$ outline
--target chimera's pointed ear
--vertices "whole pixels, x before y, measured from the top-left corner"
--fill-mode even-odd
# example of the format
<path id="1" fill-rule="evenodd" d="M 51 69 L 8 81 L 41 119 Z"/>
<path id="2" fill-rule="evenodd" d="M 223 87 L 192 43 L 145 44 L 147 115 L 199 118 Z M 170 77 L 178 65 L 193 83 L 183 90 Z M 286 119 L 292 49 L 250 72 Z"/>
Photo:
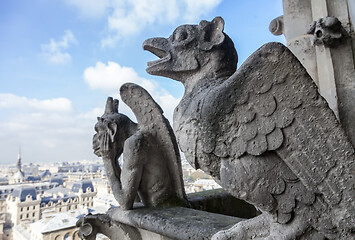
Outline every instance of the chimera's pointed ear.
<path id="1" fill-rule="evenodd" d="M 216 28 L 220 30 L 222 33 L 224 29 L 224 23 L 225 25 L 223 18 L 221 17 L 216 17 L 212 20 L 212 24 L 216 26 Z"/>
<path id="2" fill-rule="evenodd" d="M 208 51 L 212 49 L 213 47 L 217 47 L 221 45 L 224 42 L 225 36 L 223 32 L 224 28 L 224 21 L 221 17 L 217 17 L 213 19 L 211 23 L 209 23 L 206 21 L 202 21 L 200 22 L 200 26 L 202 29 L 202 38 L 200 39 L 199 48 L 203 50 Z"/>
<path id="3" fill-rule="evenodd" d="M 114 99 L 113 106 L 113 111 L 114 113 L 118 113 L 119 104 L 119 100 L 118 99 Z"/>
<path id="4" fill-rule="evenodd" d="M 100 117 L 97 117 L 98 122 L 102 123 L 103 121 L 104 120 Z"/>

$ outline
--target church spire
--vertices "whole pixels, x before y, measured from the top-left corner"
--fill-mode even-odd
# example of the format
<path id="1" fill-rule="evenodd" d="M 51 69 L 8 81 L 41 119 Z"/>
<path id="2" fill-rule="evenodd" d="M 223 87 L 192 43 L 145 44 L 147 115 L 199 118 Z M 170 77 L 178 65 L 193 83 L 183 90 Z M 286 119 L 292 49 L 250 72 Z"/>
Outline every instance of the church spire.
<path id="1" fill-rule="evenodd" d="M 25 174 L 24 173 L 22 170 L 21 155 L 21 147 L 19 147 L 18 157 L 17 162 L 17 172 L 13 175 L 12 179 L 13 178 L 14 183 L 20 183 L 24 181 Z"/>
<path id="2" fill-rule="evenodd" d="M 17 163 L 17 169 L 21 172 L 22 172 L 21 168 L 22 170 L 21 157 L 21 146 L 19 146 L 19 149 Z"/>

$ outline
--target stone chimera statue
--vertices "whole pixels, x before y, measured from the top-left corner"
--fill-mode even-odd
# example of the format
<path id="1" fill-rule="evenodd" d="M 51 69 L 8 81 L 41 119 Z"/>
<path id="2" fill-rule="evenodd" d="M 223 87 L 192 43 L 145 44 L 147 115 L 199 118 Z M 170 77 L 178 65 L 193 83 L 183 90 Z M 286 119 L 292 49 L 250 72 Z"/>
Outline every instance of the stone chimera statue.
<path id="1" fill-rule="evenodd" d="M 174 114 L 174 128 L 179 145 L 190 164 L 210 174 L 225 189 L 234 196 L 252 204 L 263 212 L 260 216 L 237 224 L 231 229 L 217 233 L 213 239 L 353 239 L 354 223 L 354 149 L 326 102 L 319 94 L 311 78 L 296 57 L 284 45 L 277 43 L 267 43 L 251 55 L 237 71 L 237 55 L 232 40 L 223 32 L 224 24 L 223 18 L 217 17 L 212 22 L 201 21 L 199 25 L 183 25 L 177 28 L 169 38 L 153 38 L 145 41 L 143 47 L 161 59 L 148 63 L 147 72 L 154 75 L 163 76 L 182 82 L 185 87 L 184 95 Z"/>
<path id="2" fill-rule="evenodd" d="M 138 195 L 144 205 L 149 207 L 166 206 L 185 206 L 187 202 L 183 184 L 180 157 L 174 134 L 168 122 L 162 114 L 162 110 L 145 90 L 137 85 L 130 83 L 125 83 L 120 90 L 121 98 L 134 112 L 138 120 L 138 124 L 134 123 L 126 116 L 118 112 L 118 99 L 108 98 L 104 115 L 102 117 L 98 117 L 98 121 L 95 127 L 96 134 L 94 135 L 93 142 L 94 153 L 103 159 L 105 170 L 112 188 L 113 194 L 122 209 L 132 209 L 134 201 Z M 118 163 L 118 159 L 122 153 L 124 162 L 121 170 Z"/>

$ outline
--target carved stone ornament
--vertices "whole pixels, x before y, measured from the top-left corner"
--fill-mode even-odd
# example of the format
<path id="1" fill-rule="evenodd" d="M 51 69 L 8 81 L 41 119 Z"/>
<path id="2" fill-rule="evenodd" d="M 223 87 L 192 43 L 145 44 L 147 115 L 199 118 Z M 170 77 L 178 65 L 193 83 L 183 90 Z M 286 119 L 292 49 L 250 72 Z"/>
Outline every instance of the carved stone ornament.
<path id="1" fill-rule="evenodd" d="M 199 25 L 183 25 L 178 27 L 169 38 L 152 38 L 145 41 L 142 47 L 154 54 L 160 59 L 148 63 L 147 73 L 167 77 L 181 82 L 185 88 L 185 93 L 174 114 L 174 130 L 180 147 L 190 164 L 213 176 L 216 181 L 231 194 L 256 206 L 263 214 L 249 220 L 240 222 L 230 229 L 215 234 L 212 239 L 353 239 L 355 222 L 354 191 L 354 149 L 324 98 L 320 96 L 315 85 L 305 69 L 293 54 L 281 43 L 267 43 L 249 57 L 237 71 L 237 54 L 232 41 L 224 32 L 224 22 L 221 17 L 217 17 L 210 22 L 202 20 Z M 323 37 L 320 41 L 327 42 L 331 38 L 338 39 L 339 23 L 332 18 L 327 18 L 315 23 L 314 32 L 316 36 L 321 32 Z"/>
<path id="2" fill-rule="evenodd" d="M 278 36 L 282 34 L 283 34 L 284 28 L 284 23 L 283 16 L 279 16 L 271 21 L 269 27 L 269 31 L 274 35 Z"/>
<path id="3" fill-rule="evenodd" d="M 335 17 L 323 17 L 325 18 L 320 18 L 320 19 L 311 23 L 308 30 L 307 31 L 308 34 L 313 34 L 313 43 L 316 45 L 324 45 L 328 47 L 334 47 L 339 45 L 344 39 L 348 37 L 348 33 L 347 32 L 342 26 L 341 22 Z"/>

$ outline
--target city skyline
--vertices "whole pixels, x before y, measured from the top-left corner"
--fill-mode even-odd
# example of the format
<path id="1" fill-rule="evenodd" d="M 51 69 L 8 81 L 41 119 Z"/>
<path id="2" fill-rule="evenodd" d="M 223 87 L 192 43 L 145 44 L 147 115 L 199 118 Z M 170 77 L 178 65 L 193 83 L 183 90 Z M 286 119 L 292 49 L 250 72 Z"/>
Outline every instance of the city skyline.
<path id="1" fill-rule="evenodd" d="M 36 0 L 30 2 L 21 0 L 0 2 L 0 52 L 0 79 L 1 83 L 0 98 L 0 129 L 1 153 L 0 164 L 15 164 L 19 145 L 22 146 L 23 163 L 93 160 L 98 159 L 92 152 L 91 141 L 97 116 L 102 116 L 107 96 L 118 97 L 118 88 L 125 82 L 134 82 L 146 88 L 163 109 L 167 118 L 171 121 L 173 110 L 183 93 L 183 86 L 179 83 L 163 78 L 148 75 L 145 71 L 147 62 L 156 58 L 142 49 L 142 44 L 145 39 L 158 36 L 168 37 L 177 26 L 183 24 L 197 24 L 203 19 L 210 21 L 216 16 L 222 16 L 225 21 L 225 31 L 234 42 L 239 56 L 238 67 L 253 52 L 263 44 L 272 41 L 284 41 L 284 37 L 276 37 L 269 32 L 268 27 L 272 19 L 282 15 L 282 1 L 255 0 L 251 1 L 214 0 L 189 2 L 181 0 L 161 1 L 145 0 L 135 1 L 125 0 L 83 1 L 79 0 L 51 1 Z M 132 113 L 124 104 L 120 104 L 120 111 L 132 118 Z"/>

